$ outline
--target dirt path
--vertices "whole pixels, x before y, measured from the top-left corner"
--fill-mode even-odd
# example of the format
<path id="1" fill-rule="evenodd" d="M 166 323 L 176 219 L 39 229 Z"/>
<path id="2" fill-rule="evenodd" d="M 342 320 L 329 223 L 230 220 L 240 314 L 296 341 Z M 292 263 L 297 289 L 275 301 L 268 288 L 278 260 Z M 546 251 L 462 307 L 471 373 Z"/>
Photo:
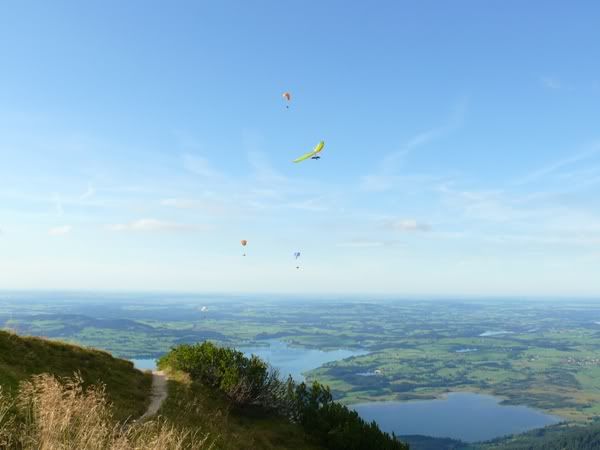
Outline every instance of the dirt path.
<path id="1" fill-rule="evenodd" d="M 140 419 L 145 419 L 156 414 L 160 408 L 162 402 L 166 399 L 168 391 L 167 390 L 167 379 L 165 374 L 161 371 L 153 371 L 152 376 L 152 392 L 151 401 L 149 406 L 147 410 Z"/>

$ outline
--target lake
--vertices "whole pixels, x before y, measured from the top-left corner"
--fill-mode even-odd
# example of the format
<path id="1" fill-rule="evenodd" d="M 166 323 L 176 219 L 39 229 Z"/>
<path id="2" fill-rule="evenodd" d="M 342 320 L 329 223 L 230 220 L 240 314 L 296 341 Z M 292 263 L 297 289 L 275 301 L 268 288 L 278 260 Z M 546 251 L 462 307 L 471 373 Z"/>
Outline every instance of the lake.
<path id="1" fill-rule="evenodd" d="M 286 379 L 289 373 L 297 381 L 304 381 L 303 373 L 319 367 L 329 362 L 345 359 L 349 357 L 362 355 L 369 353 L 366 351 L 343 349 L 328 351 L 298 347 L 292 347 L 282 341 L 270 340 L 267 346 L 258 346 L 240 347 L 239 349 L 247 355 L 253 354 L 268 362 L 274 367 L 279 369 L 282 377 Z"/>
<path id="2" fill-rule="evenodd" d="M 296 381 L 303 381 L 304 378 L 302 374 L 310 370 L 315 369 L 329 362 L 340 360 L 353 356 L 363 355 L 369 353 L 366 351 L 343 349 L 328 351 L 298 347 L 292 347 L 282 341 L 274 340 L 266 341 L 266 345 L 244 346 L 239 347 L 238 350 L 242 351 L 247 356 L 253 354 L 268 362 L 274 367 L 280 370 L 281 378 L 287 378 L 289 373 Z M 156 359 L 131 359 L 135 367 L 141 370 L 154 370 L 156 367 Z"/>
<path id="3" fill-rule="evenodd" d="M 494 396 L 463 392 L 448 393 L 445 398 L 432 400 L 399 402 L 376 402 L 351 405 L 365 419 L 369 421 L 375 420 L 383 430 L 401 435 L 417 434 L 438 437 L 448 437 L 469 442 L 491 439 L 509 434 L 519 433 L 529 430 L 560 422 L 562 419 L 525 406 L 500 405 L 501 399 Z"/>

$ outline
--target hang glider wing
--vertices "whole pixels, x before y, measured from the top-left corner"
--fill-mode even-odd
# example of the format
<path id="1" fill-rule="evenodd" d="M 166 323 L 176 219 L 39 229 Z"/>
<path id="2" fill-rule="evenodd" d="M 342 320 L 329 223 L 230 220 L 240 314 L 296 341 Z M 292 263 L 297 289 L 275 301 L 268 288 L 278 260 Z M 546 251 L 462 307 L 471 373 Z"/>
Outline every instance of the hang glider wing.
<path id="1" fill-rule="evenodd" d="M 305 154 L 301 156 L 293 161 L 294 163 L 298 163 L 306 160 L 313 157 L 322 151 L 322 150 L 324 146 L 324 141 L 320 141 L 315 148 L 312 151 Z"/>

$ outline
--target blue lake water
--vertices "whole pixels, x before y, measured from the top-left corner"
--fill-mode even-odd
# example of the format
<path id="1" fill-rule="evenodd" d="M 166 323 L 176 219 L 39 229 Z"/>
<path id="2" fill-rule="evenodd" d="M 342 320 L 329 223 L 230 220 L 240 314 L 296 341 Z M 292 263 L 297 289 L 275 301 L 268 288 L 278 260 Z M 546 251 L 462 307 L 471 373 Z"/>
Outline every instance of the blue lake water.
<path id="1" fill-rule="evenodd" d="M 280 341 L 273 340 L 268 342 L 268 346 L 260 346 L 240 347 L 239 349 L 247 355 L 253 354 L 268 362 L 274 367 L 280 370 L 281 376 L 286 379 L 289 373 L 297 381 L 303 381 L 304 378 L 302 374 L 308 371 L 319 367 L 326 363 L 364 354 L 369 352 L 356 350 L 342 349 L 327 351 L 297 347 L 290 347 L 287 343 Z"/>
<path id="2" fill-rule="evenodd" d="M 351 405 L 363 418 L 369 421 L 375 420 L 383 430 L 401 435 L 418 434 L 439 437 L 447 437 L 472 442 L 518 433 L 560 422 L 563 419 L 523 406 L 499 405 L 500 399 L 493 396 L 462 392 L 450 393 L 443 399 L 400 402 L 376 402 Z"/>

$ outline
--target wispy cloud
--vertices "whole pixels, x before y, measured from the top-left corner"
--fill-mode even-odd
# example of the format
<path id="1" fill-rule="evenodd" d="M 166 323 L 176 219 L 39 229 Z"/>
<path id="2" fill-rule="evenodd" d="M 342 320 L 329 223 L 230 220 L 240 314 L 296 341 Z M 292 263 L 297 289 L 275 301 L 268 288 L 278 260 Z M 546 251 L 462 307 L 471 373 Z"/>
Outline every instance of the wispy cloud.
<path id="1" fill-rule="evenodd" d="M 462 126 L 467 107 L 467 103 L 463 100 L 456 105 L 452 113 L 445 124 L 418 133 L 410 138 L 397 150 L 387 154 L 379 163 L 379 167 L 375 172 L 361 176 L 361 188 L 366 191 L 385 191 L 390 189 L 394 186 L 396 179 L 396 172 L 399 166 L 409 154 L 420 148 L 425 146 L 445 136 Z"/>
<path id="2" fill-rule="evenodd" d="M 559 203 L 560 196 L 553 196 L 546 192 L 525 194 L 507 190 L 456 190 L 443 185 L 439 191 L 442 197 L 442 204 L 447 210 L 444 216 L 452 218 L 453 225 L 465 230 L 469 239 L 500 244 L 526 244 L 537 245 L 548 244 L 568 246 L 579 245 L 598 245 L 600 241 L 600 217 L 596 212 L 585 207 L 581 208 L 569 201 Z"/>
<path id="3" fill-rule="evenodd" d="M 400 219 L 387 221 L 386 220 L 385 227 L 396 231 L 409 232 L 426 232 L 431 231 L 432 228 L 430 224 L 419 222 L 414 219 Z"/>
<path id="4" fill-rule="evenodd" d="M 513 181 L 513 185 L 521 185 L 533 182 L 547 176 L 555 173 L 561 169 L 589 159 L 599 154 L 600 154 L 600 142 L 595 142 L 586 149 L 573 155 L 554 161 L 530 172 L 524 176 Z"/>
<path id="5" fill-rule="evenodd" d="M 108 225 L 107 227 L 110 231 L 121 232 L 127 231 L 130 232 L 182 232 L 205 231 L 209 230 L 211 227 L 204 225 L 196 225 L 184 224 L 173 222 L 163 221 L 155 219 L 141 219 L 129 223 Z"/>
<path id="6" fill-rule="evenodd" d="M 465 190 L 455 189 L 447 185 L 440 185 L 437 190 L 441 197 L 443 204 L 453 210 L 456 218 L 456 209 L 460 212 L 462 216 L 470 220 L 479 220 L 491 222 L 503 222 L 514 221 L 518 219 L 522 219 L 527 210 L 519 209 L 518 204 L 522 199 L 519 200 L 510 198 L 500 190 Z"/>
<path id="7" fill-rule="evenodd" d="M 60 226 L 52 228 L 47 233 L 51 236 L 59 236 L 69 234 L 72 230 L 72 226 L 68 225 L 62 225 L 64 226 Z"/>

